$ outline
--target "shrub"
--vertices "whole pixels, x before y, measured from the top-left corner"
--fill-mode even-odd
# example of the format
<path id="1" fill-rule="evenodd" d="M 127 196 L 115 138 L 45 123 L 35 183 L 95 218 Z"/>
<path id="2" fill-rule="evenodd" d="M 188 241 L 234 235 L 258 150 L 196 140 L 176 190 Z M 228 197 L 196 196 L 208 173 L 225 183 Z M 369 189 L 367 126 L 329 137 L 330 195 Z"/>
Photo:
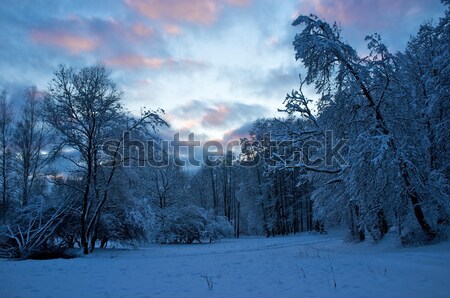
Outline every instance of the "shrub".
<path id="1" fill-rule="evenodd" d="M 13 258 L 25 258 L 54 250 L 58 247 L 56 239 L 56 231 L 58 227 L 63 221 L 68 209 L 66 204 L 63 204 L 59 207 L 46 206 L 44 198 L 40 198 L 37 202 L 21 209 L 16 210 L 14 216 L 12 216 L 7 224 L 3 226 L 0 232 L 0 245 L 1 255 Z"/>
<path id="2" fill-rule="evenodd" d="M 195 206 L 186 206 L 188 207 L 172 208 L 167 208 L 160 212 L 154 235 L 155 242 L 163 244 L 182 244 L 180 243 L 190 244 L 196 241 L 200 243 L 202 239 L 207 239 L 211 242 L 230 235 L 232 230 L 231 226 L 225 218 L 214 216 L 214 214 L 202 208 Z"/>

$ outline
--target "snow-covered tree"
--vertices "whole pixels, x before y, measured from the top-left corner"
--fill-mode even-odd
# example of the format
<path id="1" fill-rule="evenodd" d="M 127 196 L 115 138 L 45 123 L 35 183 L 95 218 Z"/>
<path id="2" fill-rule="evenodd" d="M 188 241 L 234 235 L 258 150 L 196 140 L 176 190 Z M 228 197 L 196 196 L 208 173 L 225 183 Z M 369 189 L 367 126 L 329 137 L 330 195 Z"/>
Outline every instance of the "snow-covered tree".
<path id="1" fill-rule="evenodd" d="M 411 82 L 404 75 L 404 56 L 391 54 L 376 33 L 366 38 L 370 52 L 369 56 L 361 58 L 351 46 L 344 42 L 340 36 L 340 29 L 335 25 L 330 25 L 315 16 L 300 16 L 293 22 L 293 26 L 301 26 L 302 30 L 294 39 L 295 58 L 301 61 L 306 70 L 306 76 L 302 82 L 300 90 L 288 95 L 285 102 L 287 113 L 296 113 L 311 122 L 321 131 L 333 129 L 336 136 L 349 139 L 348 161 L 350 166 L 340 167 L 335 171 L 311 169 L 306 165 L 300 165 L 307 171 L 323 172 L 331 175 L 318 189 L 315 194 L 317 208 L 328 206 L 340 206 L 340 219 L 350 216 L 355 223 L 360 234 L 366 228 L 374 240 L 380 240 L 387 231 L 390 225 L 397 225 L 409 212 L 405 200 L 410 203 L 412 214 L 428 240 L 433 240 L 438 234 L 437 225 L 447 214 L 445 199 L 436 195 L 436 187 L 427 182 L 429 171 L 422 166 L 435 158 L 435 140 L 425 141 L 434 133 L 420 122 L 420 114 L 428 104 L 426 99 L 418 100 L 408 94 Z M 318 104 L 319 114 L 313 116 L 309 107 L 310 101 L 303 95 L 302 88 L 303 84 L 313 85 L 320 96 Z M 342 191 L 332 194 L 328 204 L 323 196 L 336 187 Z M 437 221 L 431 210 L 430 205 L 441 211 L 441 219 Z M 420 101 L 424 103 L 423 107 L 419 106 Z M 439 112 L 442 107 L 435 109 Z"/>
<path id="2" fill-rule="evenodd" d="M 122 94 L 110 78 L 110 73 L 104 66 L 99 65 L 83 68 L 79 71 L 63 66 L 56 71 L 50 85 L 45 103 L 46 120 L 58 133 L 63 144 L 75 150 L 79 155 L 76 159 L 70 158 L 77 170 L 76 174 L 85 182 L 82 191 L 81 236 L 81 242 L 85 255 L 95 248 L 95 230 L 99 223 L 102 209 L 109 196 L 109 190 L 116 170 L 124 160 L 120 153 L 121 148 L 123 148 L 125 137 L 129 137 L 131 132 L 150 127 L 154 129 L 160 125 L 166 125 L 165 121 L 159 116 L 158 111 L 143 111 L 141 118 L 137 119 L 128 116 L 121 106 Z M 110 141 L 108 148 L 112 153 L 109 155 L 102 154 L 101 148 L 107 140 Z"/>

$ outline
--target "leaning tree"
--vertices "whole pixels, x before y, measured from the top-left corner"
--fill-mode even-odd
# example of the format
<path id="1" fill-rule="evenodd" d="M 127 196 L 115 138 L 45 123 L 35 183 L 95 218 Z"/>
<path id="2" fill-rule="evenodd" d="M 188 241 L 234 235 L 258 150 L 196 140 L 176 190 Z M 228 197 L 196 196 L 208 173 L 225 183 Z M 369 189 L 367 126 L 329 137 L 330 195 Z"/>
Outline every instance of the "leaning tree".
<path id="1" fill-rule="evenodd" d="M 390 53 L 377 34 L 367 37 L 370 54 L 366 57 L 360 57 L 356 51 L 342 39 L 338 26 L 329 24 L 315 16 L 299 16 L 292 24 L 303 28 L 294 40 L 295 58 L 301 61 L 306 70 L 306 75 L 301 84 L 300 91 L 294 91 L 286 96 L 286 112 L 291 113 L 298 113 L 315 124 L 319 130 L 332 126 L 339 130 L 341 126 L 345 136 L 351 138 L 354 142 L 350 147 L 349 158 L 352 159 L 349 167 L 341 167 L 337 172 L 340 178 L 333 177 L 332 183 L 339 181 L 346 183 L 346 192 L 349 198 L 358 198 L 357 204 L 361 204 L 365 213 L 373 213 L 365 219 L 370 223 L 368 229 L 373 228 L 377 231 L 369 231 L 376 241 L 387 232 L 386 211 L 390 205 L 382 200 L 388 196 L 400 200 L 402 196 L 410 202 L 416 220 L 429 240 L 435 239 L 437 232 L 422 205 L 428 200 L 426 185 L 423 181 L 423 177 L 408 152 L 410 146 L 404 143 L 406 134 L 411 136 L 413 127 L 406 127 L 403 132 L 396 121 L 401 113 L 412 119 L 405 108 L 412 108 L 411 102 L 399 101 L 398 95 L 405 87 L 401 82 L 395 56 Z M 302 84 L 313 85 L 320 96 L 319 102 L 319 118 L 315 117 L 308 106 L 310 102 L 302 92 Z M 401 104 L 405 105 L 396 110 L 391 107 Z M 402 203 L 394 202 L 397 207 Z"/>

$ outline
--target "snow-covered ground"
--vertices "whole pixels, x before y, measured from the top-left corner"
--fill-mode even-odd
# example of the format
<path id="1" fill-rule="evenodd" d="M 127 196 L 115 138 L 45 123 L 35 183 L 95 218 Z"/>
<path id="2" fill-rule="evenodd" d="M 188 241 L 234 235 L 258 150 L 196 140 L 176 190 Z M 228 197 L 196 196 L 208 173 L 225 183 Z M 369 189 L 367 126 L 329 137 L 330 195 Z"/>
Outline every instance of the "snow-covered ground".
<path id="1" fill-rule="evenodd" d="M 146 248 L 133 250 L 122 250 L 116 249 L 98 250 L 92 255 L 71 260 L 25 261 L 14 261 L 0 260 L 0 297 L 74 297 L 78 298 L 99 297 L 246 297 L 397 297 L 450 297 L 450 242 L 424 247 L 400 248 L 392 240 L 376 245 L 369 243 L 356 244 L 342 242 L 342 235 L 311 235 L 303 234 L 290 237 L 230 239 L 211 244 L 150 246 Z"/>

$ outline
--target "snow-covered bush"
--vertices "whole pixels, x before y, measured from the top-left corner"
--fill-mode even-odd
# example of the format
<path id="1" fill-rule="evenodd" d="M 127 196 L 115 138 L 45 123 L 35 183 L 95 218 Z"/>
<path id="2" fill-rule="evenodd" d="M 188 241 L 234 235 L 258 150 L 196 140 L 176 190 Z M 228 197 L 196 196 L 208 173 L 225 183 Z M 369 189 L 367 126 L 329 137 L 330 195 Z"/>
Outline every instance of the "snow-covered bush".
<path id="1" fill-rule="evenodd" d="M 80 231 L 81 231 L 80 213 L 78 209 L 73 209 L 67 212 L 63 221 L 57 228 L 55 232 L 55 236 L 59 239 L 60 245 L 69 248 L 74 248 L 76 243 L 78 247 L 82 247 L 80 241 L 81 235 Z"/>
<path id="2" fill-rule="evenodd" d="M 11 216 L 9 222 L 5 225 L 1 227 L 0 236 L 0 249 L 2 257 L 21 258 L 31 258 L 38 257 L 43 253 L 49 254 L 48 258 L 54 255 L 58 257 L 64 253 L 60 248 L 58 239 L 56 236 L 56 231 L 60 224 L 64 221 L 68 207 L 67 202 L 57 207 L 52 206 L 46 202 L 44 198 L 35 201 L 37 202 L 20 209 L 15 210 L 14 216 Z"/>
<path id="3" fill-rule="evenodd" d="M 220 240 L 221 238 L 225 238 L 230 237 L 233 233 L 233 228 L 229 221 L 228 221 L 226 217 L 222 216 L 216 216 L 213 212 L 209 211 L 207 217 L 208 222 L 203 233 L 202 238 L 209 238 L 209 242 Z"/>
<path id="4" fill-rule="evenodd" d="M 210 242 L 230 235 L 232 230 L 231 226 L 225 218 L 216 216 L 204 209 L 196 206 L 187 206 L 178 208 L 174 207 L 165 209 L 160 212 L 157 217 L 158 222 L 157 222 L 154 234 L 154 238 L 155 242 L 163 244 L 173 244 L 184 243 L 189 244 L 195 241 L 201 242 L 202 239 L 209 239 Z"/>
<path id="5" fill-rule="evenodd" d="M 101 243 L 101 247 L 105 247 L 109 240 L 125 244 L 147 241 L 151 230 L 154 226 L 155 218 L 154 212 L 148 199 L 134 199 L 128 199 L 125 204 L 118 205 L 105 211 L 101 216 L 97 234 L 97 238 Z"/>

